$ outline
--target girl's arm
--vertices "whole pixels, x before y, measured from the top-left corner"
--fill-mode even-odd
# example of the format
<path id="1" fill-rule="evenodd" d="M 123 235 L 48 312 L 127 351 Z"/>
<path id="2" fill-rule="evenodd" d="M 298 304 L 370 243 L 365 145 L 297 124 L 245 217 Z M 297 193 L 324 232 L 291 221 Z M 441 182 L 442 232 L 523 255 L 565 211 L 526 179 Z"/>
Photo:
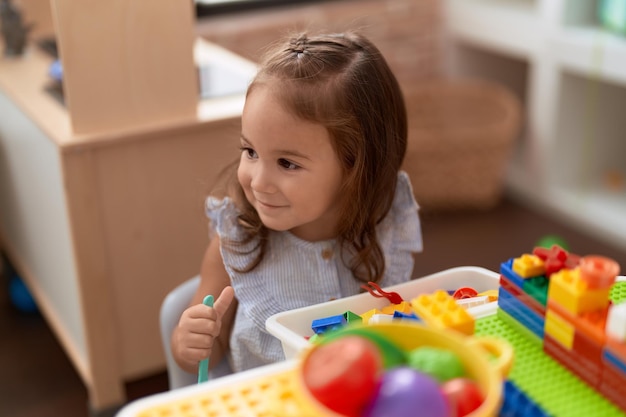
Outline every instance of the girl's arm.
<path id="1" fill-rule="evenodd" d="M 179 323 L 173 331 L 171 341 L 172 353 L 179 366 L 190 373 L 198 373 L 198 362 L 209 357 L 211 367 L 217 365 L 229 350 L 229 340 L 236 310 L 236 301 L 234 302 L 234 292 L 230 284 L 230 278 L 225 268 L 220 252 L 220 244 L 219 239 L 216 235 L 211 241 L 206 251 L 202 262 L 201 273 L 201 282 L 191 301 L 189 308 L 182 313 Z M 202 300 L 209 294 L 216 296 L 213 308 L 203 305 Z"/>

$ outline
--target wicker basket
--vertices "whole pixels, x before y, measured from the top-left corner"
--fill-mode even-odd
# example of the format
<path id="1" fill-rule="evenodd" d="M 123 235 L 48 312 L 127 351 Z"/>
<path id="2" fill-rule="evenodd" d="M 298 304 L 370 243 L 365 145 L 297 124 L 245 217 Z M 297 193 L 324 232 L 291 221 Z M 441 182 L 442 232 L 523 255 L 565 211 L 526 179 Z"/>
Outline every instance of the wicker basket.
<path id="1" fill-rule="evenodd" d="M 503 86 L 490 82 L 474 80 L 437 81 L 416 87 L 405 93 L 409 123 L 409 143 L 403 167 L 411 178 L 415 196 L 421 208 L 427 211 L 461 209 L 490 209 L 498 203 L 502 195 L 506 168 L 514 142 L 519 133 L 521 124 L 521 105 L 516 96 Z"/>

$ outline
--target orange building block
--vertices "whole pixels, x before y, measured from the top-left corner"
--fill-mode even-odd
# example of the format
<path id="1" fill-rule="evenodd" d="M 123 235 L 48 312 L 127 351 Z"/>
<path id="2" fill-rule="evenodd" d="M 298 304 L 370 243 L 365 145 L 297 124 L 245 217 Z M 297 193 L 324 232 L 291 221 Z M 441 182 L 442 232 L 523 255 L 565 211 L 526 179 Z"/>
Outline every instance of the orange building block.
<path id="1" fill-rule="evenodd" d="M 546 270 L 545 271 L 544 261 L 539 257 L 535 255 L 529 254 L 523 254 L 522 256 L 514 259 L 512 266 L 513 271 L 523 278 L 529 278 L 544 275 Z"/>
<path id="2" fill-rule="evenodd" d="M 559 304 L 566 310 L 575 315 L 595 311 L 600 311 L 606 309 L 610 302 L 609 300 L 610 288 L 590 289 L 585 281 L 580 278 L 580 270 L 578 267 L 571 270 L 563 269 L 551 275 L 547 299 Z"/>
<path id="3" fill-rule="evenodd" d="M 577 332 L 581 333 L 599 345 L 604 345 L 606 341 L 605 329 L 608 311 L 608 306 L 606 309 L 575 315 L 570 312 L 554 301 L 548 300 L 548 308 L 552 310 L 568 322 L 574 326 Z"/>
<path id="4" fill-rule="evenodd" d="M 607 288 L 612 286 L 615 282 L 616 278 L 620 271 L 620 267 L 617 262 L 607 257 L 593 255 L 591 256 L 584 256 L 580 261 L 580 269 L 581 279 L 587 283 L 588 288 Z"/>
<path id="5" fill-rule="evenodd" d="M 470 335 L 474 334 L 475 321 L 472 315 L 468 313 L 465 309 L 457 304 L 455 299 L 445 291 L 440 290 L 430 294 L 423 294 L 411 300 L 411 304 L 416 314 L 429 325 L 445 329 L 453 329 L 465 334 Z"/>

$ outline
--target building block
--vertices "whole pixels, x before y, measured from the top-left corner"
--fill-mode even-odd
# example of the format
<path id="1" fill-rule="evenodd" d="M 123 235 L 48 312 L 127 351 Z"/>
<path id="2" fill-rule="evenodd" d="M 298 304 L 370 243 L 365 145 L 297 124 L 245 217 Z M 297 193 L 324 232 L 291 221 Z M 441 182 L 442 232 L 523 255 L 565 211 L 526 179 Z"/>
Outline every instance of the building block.
<path id="1" fill-rule="evenodd" d="M 500 280 L 500 289 L 505 289 L 522 303 L 541 316 L 545 316 L 545 306 L 540 303 L 534 298 L 529 295 L 521 288 L 512 283 L 510 280 L 501 275 Z"/>
<path id="2" fill-rule="evenodd" d="M 549 414 L 544 410 L 522 390 L 517 387 L 511 380 L 506 380 L 504 383 L 503 396 L 503 403 L 498 417 L 549 417 Z"/>
<path id="3" fill-rule="evenodd" d="M 572 270 L 564 269 L 551 275 L 548 293 L 548 299 L 560 304 L 561 306 L 575 315 L 596 310 L 601 310 L 609 306 L 609 300 L 610 288 L 594 289 L 589 289 L 586 283 L 580 279 L 580 270 L 577 268 Z"/>
<path id="4" fill-rule="evenodd" d="M 439 290 L 431 294 L 422 294 L 412 299 L 411 304 L 417 315 L 426 323 L 441 328 L 449 328 L 471 336 L 474 332 L 475 319 L 466 310 L 457 304 L 455 299 L 445 291 Z"/>
<path id="5" fill-rule="evenodd" d="M 414 320 L 420 322 L 421 322 L 421 320 L 414 312 L 408 313 L 404 313 L 400 311 L 395 311 L 393 315 L 394 320 L 395 319 L 404 320 Z"/>
<path id="6" fill-rule="evenodd" d="M 624 411 L 626 411 L 626 382 L 622 373 L 610 364 L 606 364 L 603 369 L 602 374 L 602 379 L 600 384 L 597 388 L 600 393 Z"/>
<path id="7" fill-rule="evenodd" d="M 605 364 L 612 367 L 620 378 L 622 382 L 626 384 L 626 364 L 619 356 L 614 354 L 610 349 L 604 349 L 602 353 L 602 359 Z"/>
<path id="8" fill-rule="evenodd" d="M 599 387 L 597 387 L 598 392 L 610 401 L 616 406 L 620 408 L 622 411 L 626 411 L 626 394 L 619 386 L 611 385 L 604 381 L 602 381 Z"/>
<path id="9" fill-rule="evenodd" d="M 522 290 L 544 307 L 544 311 L 547 304 L 549 281 L 545 276 L 538 276 L 524 280 Z"/>
<path id="10" fill-rule="evenodd" d="M 500 274 L 509 280 L 513 284 L 519 288 L 523 288 L 524 278 L 519 275 L 512 269 L 512 265 L 515 258 L 512 258 L 507 261 L 502 263 L 500 266 Z"/>
<path id="11" fill-rule="evenodd" d="M 523 278 L 528 278 L 540 276 L 545 274 L 545 270 L 544 261 L 539 257 L 535 255 L 529 254 L 524 254 L 519 257 L 514 259 L 512 264 L 512 268 L 515 273 Z"/>
<path id="12" fill-rule="evenodd" d="M 407 314 L 412 312 L 411 304 L 407 301 L 403 301 L 397 304 L 391 304 L 381 309 L 382 314 L 386 314 L 393 315 L 395 311 L 399 311 Z"/>
<path id="13" fill-rule="evenodd" d="M 344 312 L 343 316 L 348 324 L 358 323 L 362 322 L 362 317 L 359 315 L 350 311 L 345 311 L 347 312 Z"/>
<path id="14" fill-rule="evenodd" d="M 544 338 L 548 335 L 552 337 L 557 342 L 567 350 L 572 350 L 574 341 L 575 329 L 573 325 L 559 315 L 553 310 L 549 308 L 546 312 L 544 332 Z"/>
<path id="15" fill-rule="evenodd" d="M 613 306 L 610 300 L 616 291 L 617 284 L 612 282 L 606 271 L 610 263 L 601 260 L 587 267 L 601 276 L 584 281 L 581 274 L 583 258 L 565 251 L 558 247 L 533 253 L 553 261 L 543 277 L 522 277 L 530 274 L 521 269 L 513 270 L 512 265 L 515 259 L 502 263 L 500 269 L 499 307 L 497 313 L 498 320 L 506 327 L 514 328 L 521 336 L 539 346 L 544 353 L 543 357 L 552 358 L 551 362 L 560 364 L 558 372 L 568 373 L 568 378 L 577 383 L 581 380 L 588 386 L 583 389 L 606 403 L 603 413 L 591 408 L 580 414 L 589 402 L 577 401 L 584 396 L 582 392 L 570 401 L 569 412 L 556 415 L 626 415 L 626 343 L 618 338 L 626 337 L 626 284 L 624 288 L 622 298 L 625 302 L 624 310 L 615 309 L 613 338 L 606 329 L 608 325 L 608 315 Z M 543 329 L 539 332 L 533 330 L 534 321 L 529 319 L 537 310 L 537 305 L 541 305 L 545 312 Z M 533 397 L 539 394 L 534 387 L 542 382 L 535 380 L 535 372 L 527 376 L 526 387 L 533 392 Z M 516 382 L 522 377 L 516 372 L 509 376 Z M 542 369 L 549 365 L 544 362 Z"/>
<path id="16" fill-rule="evenodd" d="M 557 245 L 553 245 L 550 249 L 539 247 L 534 247 L 533 254 L 544 260 L 545 273 L 547 277 L 563 269 L 572 269 L 578 266 L 580 259 L 579 255 L 572 254 Z"/>
<path id="17" fill-rule="evenodd" d="M 311 327 L 315 334 L 322 334 L 328 331 L 331 331 L 339 328 L 344 326 L 348 323 L 343 315 L 336 315 L 323 318 L 313 320 Z"/>
<path id="18" fill-rule="evenodd" d="M 366 324 L 368 324 L 371 317 L 376 314 L 382 314 L 382 312 L 377 309 L 372 309 L 360 315 L 363 323 Z"/>
<path id="19" fill-rule="evenodd" d="M 581 279 L 587 283 L 588 288 L 594 289 L 599 288 L 609 288 L 615 283 L 617 275 L 619 274 L 620 270 L 619 264 L 612 259 L 601 256 L 594 255 L 592 256 L 586 256 L 580 259 L 580 269 Z"/>
<path id="20" fill-rule="evenodd" d="M 611 305 L 608 309 L 607 321 L 606 326 L 606 334 L 612 338 L 617 341 L 622 342 L 626 341 L 626 303 L 617 304 Z"/>
<path id="21" fill-rule="evenodd" d="M 543 337 L 544 331 L 544 317 L 538 314 L 522 302 L 503 287 L 500 287 L 499 292 L 499 299 L 498 303 L 499 309 L 504 311 L 511 317 L 520 323 L 520 325 L 526 328 L 540 339 Z"/>
<path id="22" fill-rule="evenodd" d="M 613 355 L 621 361 L 626 363 L 626 345 L 622 342 L 615 340 L 609 336 L 606 336 L 605 350 L 610 351 L 612 355 Z"/>
<path id="23" fill-rule="evenodd" d="M 477 297 L 478 296 L 487 296 L 489 300 L 489 302 L 497 301 L 498 299 L 498 290 L 496 289 L 492 289 L 478 293 Z"/>
<path id="24" fill-rule="evenodd" d="M 470 308 L 475 307 L 489 303 L 489 297 L 485 295 L 486 296 L 477 296 L 469 298 L 459 299 L 455 300 L 457 304 L 465 309 L 469 309 Z"/>
<path id="25" fill-rule="evenodd" d="M 369 319 L 368 324 L 388 323 L 393 321 L 394 320 L 394 316 L 389 314 L 373 314 Z"/>
<path id="26" fill-rule="evenodd" d="M 591 367 L 602 369 L 604 365 L 603 355 L 604 349 L 604 343 L 599 343 L 576 329 L 573 342 L 572 350 L 572 354 L 578 357 L 582 361 L 584 361 Z"/>
<path id="27" fill-rule="evenodd" d="M 605 325 L 608 309 L 601 310 L 575 315 L 558 304 L 551 300 L 548 300 L 548 307 L 574 326 L 577 332 L 581 332 L 587 337 L 595 341 L 595 343 L 602 345 L 606 343 L 605 329 Z"/>
<path id="28" fill-rule="evenodd" d="M 595 366 L 586 361 L 581 361 L 579 357 L 575 355 L 572 351 L 563 347 L 561 343 L 557 341 L 548 334 L 545 334 L 543 347 L 544 351 L 563 366 L 581 379 L 593 388 L 595 388 L 601 384 L 602 368 Z"/>

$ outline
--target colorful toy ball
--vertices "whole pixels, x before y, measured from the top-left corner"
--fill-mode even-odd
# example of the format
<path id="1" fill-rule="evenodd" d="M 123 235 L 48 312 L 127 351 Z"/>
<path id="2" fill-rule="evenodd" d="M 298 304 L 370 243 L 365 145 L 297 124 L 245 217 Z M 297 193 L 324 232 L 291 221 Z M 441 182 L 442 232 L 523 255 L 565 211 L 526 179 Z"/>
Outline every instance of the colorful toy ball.
<path id="1" fill-rule="evenodd" d="M 422 346 L 409 352 L 408 357 L 408 365 L 413 368 L 423 373 L 425 373 L 433 377 L 440 383 L 444 382 L 448 380 L 465 376 L 465 369 L 459 357 L 453 352 L 449 350 L 426 346 Z"/>
<path id="2" fill-rule="evenodd" d="M 474 381 L 468 378 L 454 378 L 442 384 L 441 388 L 446 396 L 455 417 L 463 417 L 468 415 L 479 407 L 484 400 L 483 394 L 481 393 L 480 389 Z"/>
<path id="3" fill-rule="evenodd" d="M 302 371 L 304 385 L 315 398 L 329 409 L 344 416 L 357 417 L 362 415 L 363 408 L 367 405 L 375 394 L 380 375 L 383 371 L 382 359 L 377 347 L 374 343 L 366 338 L 357 336 L 344 336 L 328 343 L 320 345 L 311 351 L 304 361 Z"/>
<path id="4" fill-rule="evenodd" d="M 382 377 L 379 389 L 377 393 L 363 415 L 365 417 L 390 417 L 409 416 L 432 417 L 450 417 L 450 408 L 446 398 L 436 380 L 428 375 L 417 371 L 409 367 L 399 367 L 387 371 Z"/>

